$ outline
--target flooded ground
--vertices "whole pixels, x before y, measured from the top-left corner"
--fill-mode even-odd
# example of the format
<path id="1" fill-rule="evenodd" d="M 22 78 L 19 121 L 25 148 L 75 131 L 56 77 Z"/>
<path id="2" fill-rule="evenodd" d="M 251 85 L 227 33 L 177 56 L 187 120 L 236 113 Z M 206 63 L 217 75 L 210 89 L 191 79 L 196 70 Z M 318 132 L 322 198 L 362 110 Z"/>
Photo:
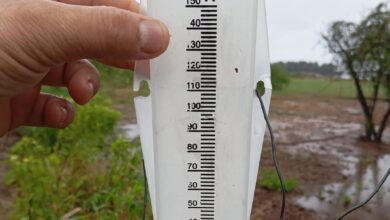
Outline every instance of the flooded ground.
<path id="1" fill-rule="evenodd" d="M 334 219 L 348 207 L 352 206 L 368 197 L 390 166 L 390 144 L 371 144 L 363 142 L 360 137 L 363 133 L 362 119 L 358 103 L 353 100 L 306 98 L 289 98 L 275 97 L 272 103 L 271 112 L 271 118 L 277 139 L 283 171 L 288 178 L 299 178 L 299 189 L 288 195 L 288 204 L 287 219 Z M 352 215 L 348 219 L 364 220 L 369 219 L 390 219 L 390 182 L 388 181 L 378 195 L 366 207 Z M 254 206 L 253 219 L 277 219 L 279 206 L 280 194 L 273 192 L 269 192 L 259 187 L 256 193 L 257 197 Z M 266 143 L 260 169 L 271 169 L 273 164 L 270 158 L 269 143 Z M 385 134 L 385 142 L 390 143 L 390 131 Z"/>
<path id="2" fill-rule="evenodd" d="M 336 219 L 339 214 L 368 196 L 390 166 L 390 144 L 377 145 L 363 142 L 360 138 L 363 134 L 363 119 L 360 112 L 360 106 L 355 100 L 343 99 L 276 97 L 272 100 L 271 115 L 272 125 L 274 129 L 279 149 L 279 156 L 285 177 L 299 179 L 299 188 L 289 194 L 286 213 L 286 219 L 300 220 L 315 219 Z M 276 192 L 271 192 L 258 187 L 254 203 L 252 219 L 259 220 L 278 219 L 279 214 L 280 194 Z M 376 219 L 390 219 L 390 195 L 390 182 L 388 182 L 368 206 L 348 218 L 357 220 Z M 120 130 L 124 131 L 125 138 L 132 140 L 140 134 L 135 123 L 126 123 L 119 126 Z M 271 159 L 270 143 L 266 141 L 262 158 L 261 169 L 273 169 L 273 163 Z M 390 129 L 385 135 L 385 142 L 390 143 Z M 382 104 L 379 109 L 386 109 Z"/>
<path id="3" fill-rule="evenodd" d="M 289 179 L 299 179 L 298 188 L 287 195 L 286 220 L 322 220 L 335 219 L 342 212 L 368 196 L 383 175 L 390 166 L 390 128 L 386 132 L 384 140 L 388 144 L 370 144 L 363 141 L 359 138 L 363 133 L 363 119 L 360 112 L 360 105 L 354 100 L 341 99 L 280 97 L 276 96 L 272 99 L 271 118 L 279 148 L 278 155 L 284 176 Z M 278 220 L 281 196 L 278 192 L 268 191 L 258 186 L 253 207 L 252 220 Z M 377 220 L 390 219 L 390 180 L 368 206 L 346 219 L 363 220 Z M 124 138 L 131 140 L 139 136 L 139 131 L 134 119 L 134 110 L 122 104 L 115 107 L 124 115 L 118 127 L 118 133 L 122 133 Z M 12 205 L 15 190 L 5 187 L 0 181 L 0 212 L 4 217 Z M 261 171 L 267 169 L 273 169 L 269 139 L 266 137 L 261 163 Z M 20 137 L 11 134 L 7 139 L 0 139 L 0 162 L 4 161 L 8 154 L 9 146 Z M 6 164 L 0 163 L 0 179 L 8 168 Z M 379 109 L 386 109 L 382 103 Z"/>
<path id="4" fill-rule="evenodd" d="M 137 124 L 132 124 L 122 123 L 118 125 L 118 129 L 117 127 L 119 133 L 123 134 L 123 138 L 128 141 L 133 141 L 139 137 L 140 136 L 140 132 L 139 128 Z"/>
<path id="5" fill-rule="evenodd" d="M 307 98 L 276 97 L 272 100 L 271 115 L 272 124 L 279 147 L 279 156 L 284 173 L 287 178 L 299 179 L 299 188 L 288 195 L 287 212 L 287 219 L 300 220 L 312 219 L 321 220 L 334 219 L 348 207 L 352 206 L 369 195 L 390 166 L 390 145 L 374 145 L 361 141 L 360 137 L 363 133 L 363 121 L 358 103 L 354 100 L 341 99 Z M 279 219 L 280 194 L 276 192 L 271 192 L 258 187 L 254 203 L 252 219 L 257 220 Z M 376 219 L 390 219 L 390 212 L 386 212 L 390 207 L 390 182 L 388 182 L 368 206 L 348 218 L 357 220 Z M 122 123 L 118 127 L 127 140 L 133 140 L 140 135 L 137 125 L 133 122 L 129 123 Z M 261 169 L 273 169 L 269 142 L 266 141 L 262 158 Z M 390 130 L 385 135 L 385 141 L 390 143 Z"/>

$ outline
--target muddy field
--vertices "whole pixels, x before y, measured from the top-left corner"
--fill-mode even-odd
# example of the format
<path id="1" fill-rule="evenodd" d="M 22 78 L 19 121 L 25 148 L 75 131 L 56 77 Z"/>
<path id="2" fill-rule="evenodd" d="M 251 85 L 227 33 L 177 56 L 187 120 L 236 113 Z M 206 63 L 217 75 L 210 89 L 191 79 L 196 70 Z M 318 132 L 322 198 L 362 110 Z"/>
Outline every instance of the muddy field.
<path id="1" fill-rule="evenodd" d="M 288 178 L 298 179 L 299 183 L 297 189 L 287 195 L 286 219 L 290 220 L 329 219 L 336 219 L 336 216 L 348 207 L 353 205 L 368 195 L 390 165 L 390 144 L 373 144 L 366 143 L 359 138 L 363 133 L 363 119 L 360 113 L 360 107 L 356 101 L 348 99 L 340 99 L 289 97 L 283 97 L 275 96 L 272 101 L 271 110 L 271 119 L 278 145 L 278 155 L 284 176 Z M 252 219 L 257 220 L 269 220 L 278 219 L 281 195 L 274 191 L 268 191 L 258 187 L 256 191 Z M 365 208 L 348 218 L 357 220 L 376 219 L 390 219 L 390 188 L 390 183 L 386 183 L 384 188 L 376 198 Z M 124 117 L 118 127 L 118 132 L 124 132 L 130 141 L 139 135 L 137 127 L 134 123 L 134 112 L 125 105 L 117 105 L 116 108 L 124 113 Z M 3 162 L 7 157 L 10 145 L 19 139 L 17 135 L 13 134 L 0 140 L 0 179 L 7 169 L 7 165 Z M 14 189 L 6 188 L 0 181 L 0 215 L 5 217 L 13 202 Z M 261 163 L 261 170 L 273 168 L 269 139 L 266 137 Z M 390 143 L 390 128 L 385 135 L 385 142 Z M 382 103 L 381 109 L 386 108 Z"/>
<path id="2" fill-rule="evenodd" d="M 335 219 L 342 211 L 367 197 L 390 166 L 390 144 L 368 144 L 359 137 L 363 134 L 363 121 L 358 104 L 355 100 L 315 98 L 273 97 L 271 111 L 271 118 L 279 149 L 279 158 L 285 177 L 299 179 L 298 189 L 287 195 L 287 204 L 286 219 Z M 384 187 L 368 206 L 352 215 L 348 219 L 362 220 L 371 219 L 390 219 L 390 183 L 386 183 Z M 254 203 L 252 219 L 278 219 L 281 195 L 277 192 L 271 192 L 258 187 Z M 261 163 L 261 170 L 274 168 L 271 158 L 270 144 L 266 140 Z M 390 143 L 390 130 L 385 135 L 385 142 Z M 384 103 L 379 109 L 385 109 Z"/>

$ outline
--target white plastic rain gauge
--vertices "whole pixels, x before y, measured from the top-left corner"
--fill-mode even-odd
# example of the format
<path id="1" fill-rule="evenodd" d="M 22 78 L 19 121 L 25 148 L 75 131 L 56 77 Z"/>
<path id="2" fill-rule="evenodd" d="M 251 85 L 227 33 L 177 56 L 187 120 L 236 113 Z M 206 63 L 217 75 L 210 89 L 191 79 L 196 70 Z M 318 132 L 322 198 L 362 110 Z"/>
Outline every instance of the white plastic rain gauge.
<path id="1" fill-rule="evenodd" d="M 264 0 L 146 0 L 140 3 L 147 14 L 161 20 L 168 26 L 171 36 L 170 45 L 167 51 L 159 58 L 138 63 L 136 70 L 135 90 L 139 89 L 141 81 L 146 80 L 150 85 L 151 95 L 147 97 L 137 97 L 135 101 L 150 195 L 152 203 L 154 220 L 248 220 L 250 216 L 256 183 L 264 133 L 266 127 L 255 91 L 258 82 L 263 81 L 267 91 L 263 98 L 265 103 L 269 106 L 271 90 L 266 20 Z M 150 79 L 145 78 L 150 74 Z"/>

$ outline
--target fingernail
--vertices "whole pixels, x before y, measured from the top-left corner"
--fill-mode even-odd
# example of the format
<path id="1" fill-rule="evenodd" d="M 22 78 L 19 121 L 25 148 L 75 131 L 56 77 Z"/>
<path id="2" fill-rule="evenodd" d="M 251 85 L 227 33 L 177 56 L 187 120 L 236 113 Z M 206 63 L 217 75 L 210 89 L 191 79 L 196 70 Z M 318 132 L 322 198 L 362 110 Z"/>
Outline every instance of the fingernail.
<path id="1" fill-rule="evenodd" d="M 140 43 L 141 51 L 147 54 L 152 54 L 157 53 L 161 51 L 165 45 L 164 38 L 165 32 L 164 28 L 161 23 L 157 21 L 149 20 L 142 20 L 140 24 Z"/>
<path id="2" fill-rule="evenodd" d="M 60 123 L 64 123 L 66 120 L 68 116 L 68 110 L 64 107 L 60 106 L 59 108 L 60 114 Z"/>
<path id="3" fill-rule="evenodd" d="M 91 82 L 89 82 L 88 85 L 90 91 L 91 97 L 91 99 L 93 95 L 94 97 L 95 92 L 93 83 Z"/>

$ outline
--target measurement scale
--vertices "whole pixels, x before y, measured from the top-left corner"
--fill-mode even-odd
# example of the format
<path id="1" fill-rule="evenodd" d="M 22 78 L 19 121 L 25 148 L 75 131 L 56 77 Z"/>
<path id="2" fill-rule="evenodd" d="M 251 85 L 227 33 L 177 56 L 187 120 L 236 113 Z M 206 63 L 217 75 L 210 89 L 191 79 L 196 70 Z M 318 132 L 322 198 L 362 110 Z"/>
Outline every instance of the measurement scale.
<path id="1" fill-rule="evenodd" d="M 141 133 L 141 139 L 153 210 L 154 219 L 163 220 L 244 220 L 250 217 L 265 127 L 265 123 L 261 115 L 261 110 L 255 94 L 256 85 L 260 81 L 265 82 L 266 92 L 264 102 L 269 105 L 271 93 L 267 32 L 265 14 L 264 0 L 248 0 L 244 1 L 228 0 L 146 0 L 140 3 L 147 14 L 161 20 L 168 26 L 171 36 L 171 42 L 167 52 L 157 59 L 137 63 L 134 88 L 138 91 L 141 81 L 145 80 L 150 84 L 151 96 L 135 98 L 137 118 Z M 145 75 L 151 75 L 150 81 Z"/>

